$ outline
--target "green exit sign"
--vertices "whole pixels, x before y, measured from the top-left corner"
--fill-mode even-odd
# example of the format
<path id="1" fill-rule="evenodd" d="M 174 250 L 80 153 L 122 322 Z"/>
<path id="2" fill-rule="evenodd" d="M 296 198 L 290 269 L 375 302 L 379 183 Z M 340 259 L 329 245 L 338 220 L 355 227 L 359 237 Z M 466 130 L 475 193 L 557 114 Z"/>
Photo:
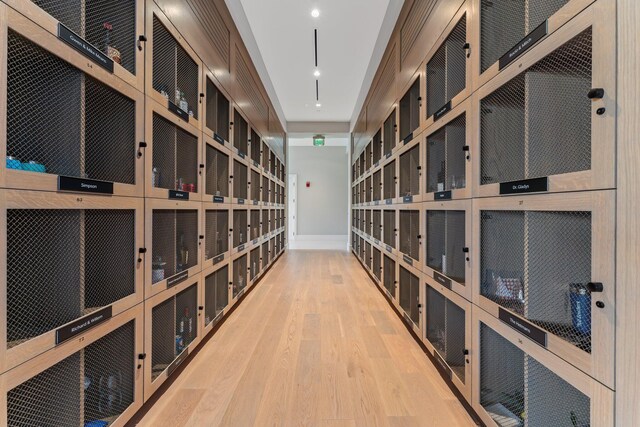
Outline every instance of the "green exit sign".
<path id="1" fill-rule="evenodd" d="M 324 146 L 325 144 L 325 137 L 321 135 L 317 135 L 313 137 L 313 145 L 316 146 Z"/>

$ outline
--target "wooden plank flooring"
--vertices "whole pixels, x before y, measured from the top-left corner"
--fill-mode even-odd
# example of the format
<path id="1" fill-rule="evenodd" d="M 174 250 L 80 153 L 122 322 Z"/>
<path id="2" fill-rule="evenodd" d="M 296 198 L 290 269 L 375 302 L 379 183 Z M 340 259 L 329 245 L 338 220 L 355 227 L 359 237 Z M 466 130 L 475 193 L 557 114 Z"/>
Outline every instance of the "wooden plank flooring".
<path id="1" fill-rule="evenodd" d="M 195 357 L 173 384 L 140 421 L 139 426 L 261 426 L 358 427 L 470 426 L 474 423 L 354 257 L 347 252 L 327 251 L 292 251 L 285 254 Z"/>

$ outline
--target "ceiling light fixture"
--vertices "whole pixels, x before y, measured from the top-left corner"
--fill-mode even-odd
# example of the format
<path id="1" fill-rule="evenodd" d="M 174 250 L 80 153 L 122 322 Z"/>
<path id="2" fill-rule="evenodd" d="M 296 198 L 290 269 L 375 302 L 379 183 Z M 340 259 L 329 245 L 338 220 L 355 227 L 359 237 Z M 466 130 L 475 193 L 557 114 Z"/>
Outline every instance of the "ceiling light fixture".
<path id="1" fill-rule="evenodd" d="M 319 17 L 320 13 L 318 9 L 313 9 L 311 13 L 311 16 L 315 18 L 318 18 Z"/>
<path id="2" fill-rule="evenodd" d="M 319 70 L 315 70 L 314 72 L 314 76 L 317 77 L 321 76 L 320 75 L 320 71 Z"/>
<path id="3" fill-rule="evenodd" d="M 323 105 L 320 103 L 316 103 L 316 107 L 319 108 Z"/>

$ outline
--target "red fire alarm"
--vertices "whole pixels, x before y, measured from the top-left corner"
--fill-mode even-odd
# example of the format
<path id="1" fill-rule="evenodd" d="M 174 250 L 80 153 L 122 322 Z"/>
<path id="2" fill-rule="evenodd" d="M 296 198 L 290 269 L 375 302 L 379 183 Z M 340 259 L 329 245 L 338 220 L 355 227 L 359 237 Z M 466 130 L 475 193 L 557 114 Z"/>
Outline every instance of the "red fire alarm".
<path id="1" fill-rule="evenodd" d="M 309 188 L 310 187 L 310 183 L 308 180 L 306 183 L 306 187 Z"/>

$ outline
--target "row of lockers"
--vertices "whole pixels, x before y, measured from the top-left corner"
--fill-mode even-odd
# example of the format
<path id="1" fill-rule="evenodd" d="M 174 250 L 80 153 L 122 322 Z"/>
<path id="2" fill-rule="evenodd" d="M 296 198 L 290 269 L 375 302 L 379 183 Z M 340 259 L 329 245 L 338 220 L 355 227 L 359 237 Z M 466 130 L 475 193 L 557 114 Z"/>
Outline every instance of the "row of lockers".
<path id="1" fill-rule="evenodd" d="M 102 426 L 107 425 L 122 426 L 176 370 L 201 341 L 221 320 L 277 259 L 284 249 L 284 233 L 279 233 L 237 258 L 219 263 L 179 284 L 105 320 L 35 359 L 30 360 L 1 376 L 0 395 L 0 425 Z"/>
<path id="2" fill-rule="evenodd" d="M 544 339 L 544 346 L 611 388 L 615 386 L 612 360 L 614 348 L 615 280 L 614 263 L 614 191 L 604 191 L 436 202 L 407 205 L 394 205 L 371 209 L 356 209 L 352 211 L 354 233 L 382 249 L 386 255 L 396 258 L 498 317 L 505 312 L 516 317 L 531 330 L 539 330 Z M 365 260 L 370 256 L 362 245 L 359 249 Z"/>
<path id="3" fill-rule="evenodd" d="M 57 345 L 59 329 L 91 318 L 93 314 L 107 308 L 114 315 L 140 302 L 200 273 L 203 269 L 243 256 L 274 236 L 281 234 L 285 226 L 284 208 L 249 208 L 244 206 L 212 203 L 88 195 L 56 194 L 32 191 L 0 190 L 0 235 L 0 259 L 4 260 L 0 286 L 7 308 L 0 323 L 6 326 L 0 330 L 0 373 L 7 370 Z"/>
<path id="4" fill-rule="evenodd" d="M 179 91 L 197 97 L 189 102 L 195 110 L 191 116 L 180 107 L 183 101 L 169 102 L 153 87 L 148 90 L 125 83 L 120 74 L 129 72 L 116 62 L 114 74 L 87 59 L 87 52 L 78 52 L 65 39 L 57 21 L 43 9 L 67 23 L 73 14 L 87 8 L 83 24 L 94 26 L 96 17 L 114 13 L 114 2 L 108 1 L 90 6 L 68 5 L 64 2 L 10 2 L 12 8 L 0 3 L 0 9 L 6 17 L 2 24 L 6 37 L 2 43 L 4 73 L 0 79 L 0 85 L 6 92 L 1 111 L 7 126 L 0 145 L 0 153 L 6 157 L 6 163 L 0 166 L 0 187 L 54 191 L 72 188 L 115 195 L 206 200 L 216 197 L 257 200 L 272 203 L 284 204 L 284 164 L 270 147 L 208 76 L 200 75 L 200 67 L 196 66 L 194 77 L 183 64 L 192 60 L 182 54 L 174 35 L 158 21 L 153 27 L 158 43 L 158 69 L 175 74 L 152 73 L 147 82 L 167 78 L 183 88 L 166 89 L 172 94 Z M 117 5 L 119 19 L 114 32 L 134 36 L 144 1 L 132 1 L 125 5 Z M 197 119 L 199 108 L 208 119 L 203 127 Z M 215 157 L 212 150 L 217 150 L 227 157 L 227 164 Z M 155 23 L 162 15 L 154 5 L 151 15 Z M 90 38 L 96 36 L 88 28 L 80 34 Z M 142 67 L 137 67 L 136 77 L 143 77 Z M 106 40 L 117 41 L 118 37 L 110 33 Z M 196 88 L 188 90 L 191 80 L 196 81 Z M 27 13 L 33 21 L 11 8 Z M 206 79 L 207 83 L 201 91 L 199 84 Z M 131 53 L 130 59 L 139 52 L 136 47 Z M 131 37 L 131 46 L 135 47 L 135 37 Z M 99 33 L 107 31 L 100 24 Z M 168 66 L 165 61 L 178 61 Z"/>
<path id="5" fill-rule="evenodd" d="M 565 360 L 544 348 L 534 335 L 526 336 L 508 321 L 523 321 L 518 315 L 507 318 L 494 316 L 492 311 L 472 303 L 429 274 L 421 272 L 403 260 L 387 252 L 384 247 L 353 232 L 353 251 L 369 274 L 402 316 L 407 325 L 423 342 L 443 373 L 471 405 L 485 424 L 504 427 L 523 426 L 540 427 L 552 425 L 565 426 L 612 425 L 613 392 L 571 363 L 580 358 Z"/>
<path id="6" fill-rule="evenodd" d="M 450 38 L 458 39 L 457 33 L 465 18 L 465 5 L 450 26 L 451 35 L 443 38 L 441 46 L 448 53 L 434 52 L 434 59 L 426 62 L 425 70 L 419 71 L 402 99 L 353 163 L 352 176 L 354 183 L 354 203 L 418 201 L 479 197 L 538 191 L 551 192 L 615 188 L 615 40 L 607 35 L 612 33 L 614 1 L 600 0 L 583 10 L 590 1 L 575 0 L 569 3 L 582 3 L 582 8 L 572 5 L 571 11 L 580 13 L 551 33 L 551 17 L 548 22 L 549 35 L 536 44 L 530 40 L 531 48 L 494 76 L 476 88 L 455 83 L 456 76 L 465 76 L 465 49 L 459 48 L 452 52 L 462 57 L 449 66 L 433 65 L 433 61 L 450 58 Z M 508 9 L 516 5 L 491 3 L 487 10 Z M 459 88 L 453 93 L 444 90 L 444 84 Z M 447 92 L 447 103 L 439 96 Z M 434 110 L 434 104 L 447 106 Z M 566 15 L 552 17 L 567 20 Z M 422 106 L 425 92 L 427 106 Z M 455 43 L 463 44 L 464 37 Z M 511 28 L 512 21 L 504 21 Z"/>

